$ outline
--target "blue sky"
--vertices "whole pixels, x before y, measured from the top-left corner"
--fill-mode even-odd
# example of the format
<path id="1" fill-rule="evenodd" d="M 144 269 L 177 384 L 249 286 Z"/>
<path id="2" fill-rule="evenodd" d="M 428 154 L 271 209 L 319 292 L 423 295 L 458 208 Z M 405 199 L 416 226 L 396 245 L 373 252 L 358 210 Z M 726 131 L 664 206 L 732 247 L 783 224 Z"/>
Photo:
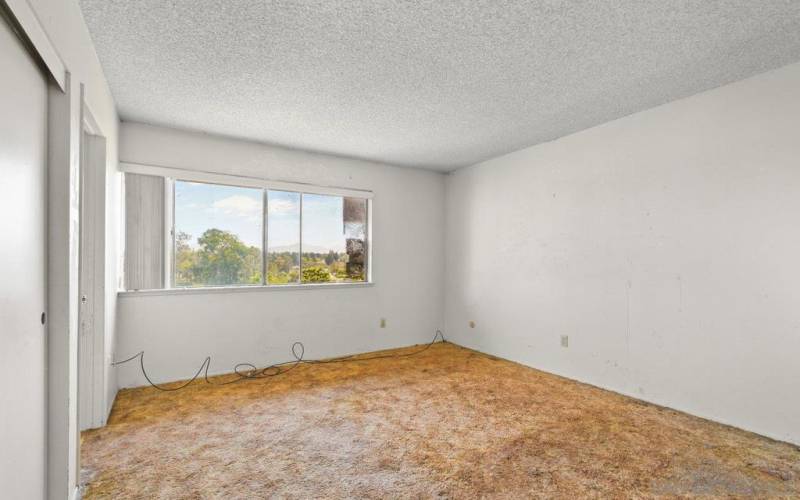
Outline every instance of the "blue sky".
<path id="1" fill-rule="evenodd" d="M 198 238 L 206 229 L 215 228 L 232 232 L 248 245 L 261 247 L 262 218 L 262 190 L 258 189 L 175 181 L 175 231 L 191 234 L 191 245 L 196 247 Z M 320 195 L 304 194 L 303 221 L 304 225 L 303 232 L 304 247 L 306 251 L 319 251 L 329 249 L 340 252 L 344 251 L 345 241 L 342 233 L 343 201 L 341 197 Z M 299 243 L 299 194 L 279 191 L 269 191 L 269 248 L 295 245 Z"/>
<path id="2" fill-rule="evenodd" d="M 345 252 L 345 238 L 343 232 L 343 198 L 336 196 L 329 196 L 309 194 L 303 194 L 303 243 L 304 251 L 310 251 L 317 252 L 321 249 L 327 249 L 341 252 Z"/>

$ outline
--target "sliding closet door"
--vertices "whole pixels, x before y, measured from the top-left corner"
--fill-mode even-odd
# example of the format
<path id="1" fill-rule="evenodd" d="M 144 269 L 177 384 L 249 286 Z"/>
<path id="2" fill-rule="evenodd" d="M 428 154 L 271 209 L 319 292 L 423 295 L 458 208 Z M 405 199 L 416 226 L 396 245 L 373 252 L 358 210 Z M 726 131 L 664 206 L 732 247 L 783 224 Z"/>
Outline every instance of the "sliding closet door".
<path id="1" fill-rule="evenodd" d="M 0 16 L 0 385 L 0 498 L 40 499 L 44 497 L 46 457 L 46 354 L 44 317 L 45 305 L 45 266 L 46 260 L 45 215 L 47 116 L 47 82 L 36 63 L 4 19 Z"/>

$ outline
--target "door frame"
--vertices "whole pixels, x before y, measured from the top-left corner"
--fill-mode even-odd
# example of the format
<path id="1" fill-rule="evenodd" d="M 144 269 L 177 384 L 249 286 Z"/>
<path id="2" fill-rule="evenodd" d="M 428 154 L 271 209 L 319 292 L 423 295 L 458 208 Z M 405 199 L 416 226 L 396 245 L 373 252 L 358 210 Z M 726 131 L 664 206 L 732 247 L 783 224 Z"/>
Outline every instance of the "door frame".
<path id="1" fill-rule="evenodd" d="M 78 408 L 79 430 L 102 427 L 105 423 L 106 415 L 104 364 L 105 336 L 105 194 L 106 172 L 106 146 L 105 137 L 86 103 L 82 98 L 82 116 L 80 178 L 80 248 L 79 281 Z"/>

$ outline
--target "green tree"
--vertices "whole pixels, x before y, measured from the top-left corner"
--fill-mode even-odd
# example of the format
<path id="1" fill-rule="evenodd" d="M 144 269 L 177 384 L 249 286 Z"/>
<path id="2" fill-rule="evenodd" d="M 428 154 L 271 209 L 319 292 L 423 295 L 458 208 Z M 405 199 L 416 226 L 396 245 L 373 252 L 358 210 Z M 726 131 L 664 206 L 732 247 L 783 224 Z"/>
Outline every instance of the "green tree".
<path id="1" fill-rule="evenodd" d="M 297 282 L 299 271 L 299 252 L 270 252 L 268 258 L 268 280 L 270 284 L 284 284 Z"/>
<path id="2" fill-rule="evenodd" d="M 330 271 L 326 268 L 322 266 L 315 266 L 313 267 L 303 268 L 302 273 L 302 281 L 308 283 L 314 283 L 331 282 L 331 276 Z"/>
<path id="3" fill-rule="evenodd" d="M 325 264 L 329 266 L 338 260 L 338 254 L 332 250 L 330 250 L 328 254 L 324 257 Z"/>
<path id="4" fill-rule="evenodd" d="M 252 246 L 248 246 L 248 253 L 245 259 L 244 276 L 249 284 L 261 284 L 262 271 L 261 266 L 262 254 L 261 249 Z"/>
<path id="5" fill-rule="evenodd" d="M 194 269 L 197 263 L 196 254 L 189 244 L 191 240 L 191 235 L 184 232 L 178 232 L 175 237 L 175 277 L 176 285 L 181 286 L 190 286 L 195 282 L 194 275 Z"/>
<path id="6" fill-rule="evenodd" d="M 261 281 L 260 270 L 260 252 L 257 248 L 247 246 L 235 234 L 219 229 L 208 229 L 198 240 L 199 248 L 196 252 L 196 261 L 192 269 L 192 284 L 221 285 L 249 283 L 257 283 Z"/>

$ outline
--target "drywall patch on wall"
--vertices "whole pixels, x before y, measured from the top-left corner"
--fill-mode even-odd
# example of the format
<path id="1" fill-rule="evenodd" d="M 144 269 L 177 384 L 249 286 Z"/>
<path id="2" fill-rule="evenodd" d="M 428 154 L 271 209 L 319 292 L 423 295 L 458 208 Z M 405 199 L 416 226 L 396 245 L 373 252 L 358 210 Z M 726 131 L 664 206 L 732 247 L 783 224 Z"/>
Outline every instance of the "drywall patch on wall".
<path id="1" fill-rule="evenodd" d="M 800 350 L 800 287 L 800 235 L 796 215 L 800 210 L 800 140 L 800 64 L 795 64 L 724 87 L 646 111 L 549 143 L 523 150 L 451 174 L 447 180 L 446 234 L 446 325 L 449 338 L 463 345 L 606 388 L 780 439 L 800 443 L 800 399 L 790 397 L 800 376 L 796 355 Z M 569 334 L 569 348 L 560 347 L 559 336 Z M 479 327 L 471 330 L 466 321 L 474 320 Z"/>

